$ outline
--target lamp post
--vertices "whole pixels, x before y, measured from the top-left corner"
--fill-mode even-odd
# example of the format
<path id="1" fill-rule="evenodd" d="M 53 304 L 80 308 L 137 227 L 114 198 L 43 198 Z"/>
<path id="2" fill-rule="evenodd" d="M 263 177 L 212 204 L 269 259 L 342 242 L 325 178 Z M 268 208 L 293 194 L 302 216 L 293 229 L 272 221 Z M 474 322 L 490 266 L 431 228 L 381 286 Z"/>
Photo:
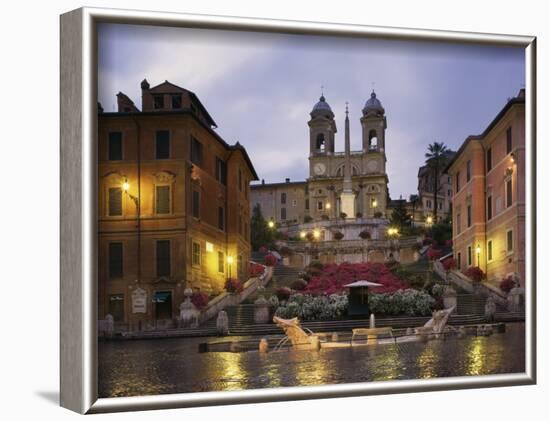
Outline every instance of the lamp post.
<path id="1" fill-rule="evenodd" d="M 479 244 L 477 244 L 475 251 L 476 251 L 478 263 L 478 267 L 480 267 L 480 258 L 481 248 Z"/>
<path id="2" fill-rule="evenodd" d="M 228 270 L 228 279 L 231 279 L 231 266 L 233 262 L 233 256 L 229 255 L 227 256 Z"/>
<path id="3" fill-rule="evenodd" d="M 137 281 L 140 282 L 141 278 L 141 230 L 140 209 L 140 205 L 139 192 L 137 197 L 129 193 L 130 185 L 126 177 L 122 184 L 122 188 L 124 192 L 134 203 L 136 207 L 136 217 L 137 221 L 136 225 L 137 231 L 137 255 L 138 259 L 137 270 Z M 139 181 L 138 183 L 138 193 L 139 191 Z"/>
<path id="4" fill-rule="evenodd" d="M 275 224 L 273 220 L 269 220 L 268 222 L 268 226 L 271 230 L 272 229 L 275 227 Z"/>

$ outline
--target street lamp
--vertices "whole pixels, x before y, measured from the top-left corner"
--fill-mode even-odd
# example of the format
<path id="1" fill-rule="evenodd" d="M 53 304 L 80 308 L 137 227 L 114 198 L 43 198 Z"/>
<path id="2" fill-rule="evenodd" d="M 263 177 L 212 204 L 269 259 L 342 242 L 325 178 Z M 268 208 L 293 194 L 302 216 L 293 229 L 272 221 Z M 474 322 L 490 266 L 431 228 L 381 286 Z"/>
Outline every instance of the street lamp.
<path id="1" fill-rule="evenodd" d="M 327 202 L 325 205 L 325 209 L 328 210 L 332 209 L 331 208 L 331 206 L 330 202 Z"/>
<path id="2" fill-rule="evenodd" d="M 479 244 L 478 243 L 475 249 L 477 255 L 478 263 L 478 267 L 480 267 L 480 258 L 481 248 Z"/>
<path id="3" fill-rule="evenodd" d="M 231 266 L 233 262 L 233 256 L 229 255 L 227 256 L 228 270 L 228 279 L 231 279 Z"/>
<path id="4" fill-rule="evenodd" d="M 377 200 L 375 199 L 373 199 L 372 202 L 372 206 L 373 208 L 377 208 L 378 204 Z"/>
<path id="5" fill-rule="evenodd" d="M 433 217 L 430 215 L 426 218 L 426 222 L 428 225 L 432 225 L 433 221 Z"/>
<path id="6" fill-rule="evenodd" d="M 306 236 L 307 235 L 305 231 L 301 231 L 299 235 L 301 239 L 304 239 Z"/>
<path id="7" fill-rule="evenodd" d="M 313 236 L 316 240 L 320 238 L 321 234 L 320 230 L 319 229 L 315 229 L 313 232 Z"/>
<path id="8" fill-rule="evenodd" d="M 268 222 L 268 226 L 270 229 L 274 228 L 275 224 L 273 220 L 271 220 Z"/>
<path id="9" fill-rule="evenodd" d="M 397 236 L 399 233 L 398 229 L 393 227 L 389 227 L 391 228 L 388 228 L 387 232 L 390 237 Z"/>

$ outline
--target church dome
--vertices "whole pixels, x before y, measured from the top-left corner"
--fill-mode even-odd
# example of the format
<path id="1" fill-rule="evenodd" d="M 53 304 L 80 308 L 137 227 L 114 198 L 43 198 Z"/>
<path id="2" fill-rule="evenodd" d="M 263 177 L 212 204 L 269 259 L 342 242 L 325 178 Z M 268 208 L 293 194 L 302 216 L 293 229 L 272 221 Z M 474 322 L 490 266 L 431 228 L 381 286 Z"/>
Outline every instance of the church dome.
<path id="1" fill-rule="evenodd" d="M 362 111 L 364 115 L 371 114 L 376 114 L 383 115 L 385 111 L 380 101 L 377 99 L 376 94 L 373 89 L 373 91 L 370 97 L 366 102 L 364 107 Z"/>
<path id="2" fill-rule="evenodd" d="M 316 103 L 313 108 L 310 114 L 313 116 L 319 116 L 317 115 L 325 116 L 331 118 L 334 116 L 330 106 L 326 101 L 324 96 L 323 95 L 319 98 L 319 102 Z"/>

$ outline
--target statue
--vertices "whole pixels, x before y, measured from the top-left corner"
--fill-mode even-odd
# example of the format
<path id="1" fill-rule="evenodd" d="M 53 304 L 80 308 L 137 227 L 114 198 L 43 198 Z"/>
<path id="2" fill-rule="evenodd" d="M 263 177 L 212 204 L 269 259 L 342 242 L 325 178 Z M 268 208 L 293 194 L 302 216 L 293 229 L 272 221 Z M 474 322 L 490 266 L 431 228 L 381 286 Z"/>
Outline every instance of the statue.
<path id="1" fill-rule="evenodd" d="M 199 316 L 200 312 L 191 301 L 191 297 L 193 293 L 192 288 L 188 288 L 183 292 L 186 298 L 180 305 L 179 327 L 183 327 L 184 328 L 189 327 L 194 328 L 198 327 Z"/>
<path id="2" fill-rule="evenodd" d="M 262 338 L 259 343 L 259 352 L 262 353 L 267 353 L 269 347 L 268 342 L 266 338 Z"/>
<path id="3" fill-rule="evenodd" d="M 443 332 L 446 324 L 450 315 L 454 311 L 455 305 L 447 309 L 432 312 L 432 318 L 421 327 L 415 329 L 415 333 L 418 335 L 422 335 L 427 338 L 434 333 L 437 339 Z"/>
<path id="4" fill-rule="evenodd" d="M 218 335 L 219 335 L 223 336 L 228 334 L 229 332 L 229 320 L 226 311 L 222 310 L 218 313 L 218 315 L 216 321 L 216 328 Z"/>
<path id="5" fill-rule="evenodd" d="M 496 310 L 496 304 L 493 297 L 489 296 L 486 302 L 485 307 L 485 316 L 486 320 L 490 322 L 494 321 Z"/>
<path id="6" fill-rule="evenodd" d="M 105 317 L 105 328 L 104 333 L 106 337 L 112 337 L 114 333 L 114 318 L 111 314 L 107 314 Z"/>

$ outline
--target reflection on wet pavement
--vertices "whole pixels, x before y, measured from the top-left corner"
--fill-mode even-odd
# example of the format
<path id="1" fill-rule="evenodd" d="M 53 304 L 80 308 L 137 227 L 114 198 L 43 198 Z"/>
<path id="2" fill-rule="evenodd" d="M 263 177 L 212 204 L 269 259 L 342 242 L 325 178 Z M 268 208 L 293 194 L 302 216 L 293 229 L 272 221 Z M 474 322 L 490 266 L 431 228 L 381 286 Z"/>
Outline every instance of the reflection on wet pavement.
<path id="1" fill-rule="evenodd" d="M 266 354 L 251 352 L 234 353 L 226 352 L 198 353 L 198 345 L 205 338 L 188 338 L 155 340 L 103 342 L 99 344 L 99 397 L 150 395 L 172 393 L 217 391 L 331 384 L 406 379 L 480 375 L 525 372 L 525 324 L 508 324 L 506 333 L 483 337 L 450 338 L 425 343 L 413 342 L 355 348 L 324 349 L 319 352 L 301 351 L 284 351 Z"/>

